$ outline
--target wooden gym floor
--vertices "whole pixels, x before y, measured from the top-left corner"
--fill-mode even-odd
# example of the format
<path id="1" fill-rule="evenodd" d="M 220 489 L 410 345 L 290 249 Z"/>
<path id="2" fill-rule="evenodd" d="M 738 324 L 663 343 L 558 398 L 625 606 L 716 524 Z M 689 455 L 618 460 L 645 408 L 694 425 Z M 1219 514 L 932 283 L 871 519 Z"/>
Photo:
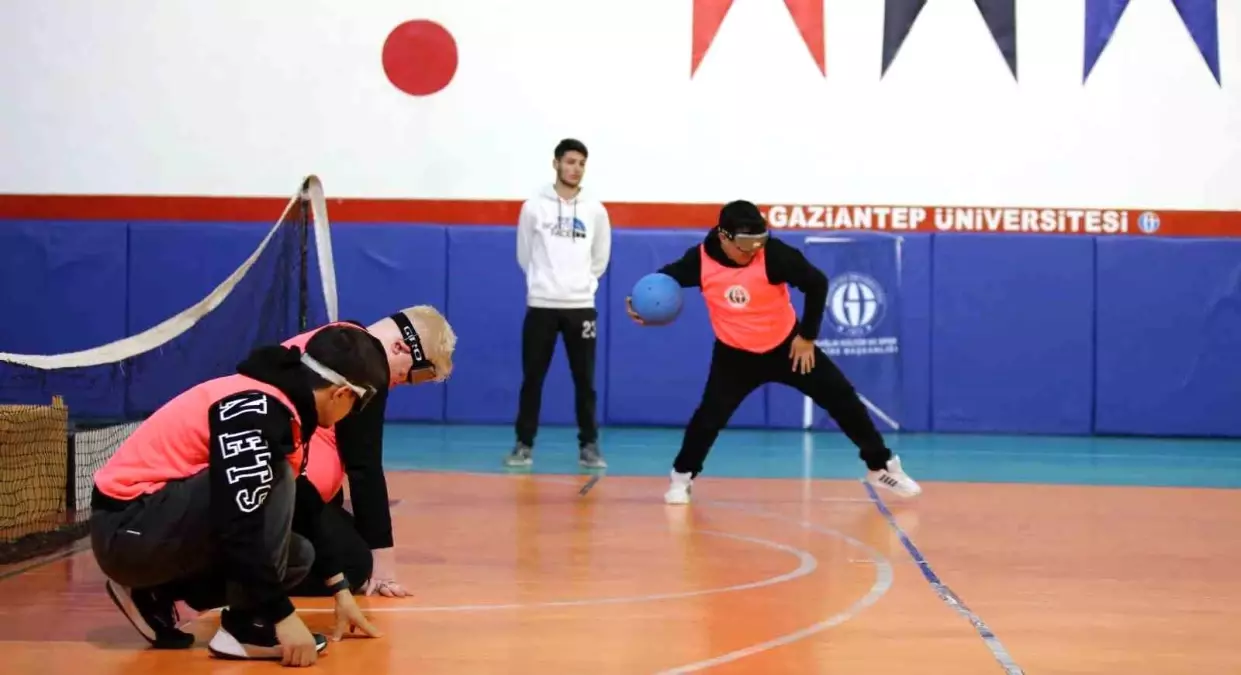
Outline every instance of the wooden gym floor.
<path id="1" fill-rule="evenodd" d="M 632 674 L 650 673 L 861 674 L 1241 673 L 1241 583 L 1235 574 L 1241 560 L 1241 444 L 1233 442 L 906 436 L 893 442 L 926 493 L 913 503 L 874 497 L 856 478 L 862 467 L 838 435 L 739 431 L 722 435 L 689 507 L 664 506 L 665 473 L 680 436 L 676 430 L 606 430 L 604 442 L 611 469 L 586 497 L 579 496 L 571 429 L 542 432 L 533 473 L 510 475 L 497 468 L 510 442 L 508 428 L 392 426 L 387 433 L 401 580 L 416 592 L 410 600 L 365 599 L 385 637 L 334 642 L 314 670 L 325 673 Z M 181 652 L 152 652 L 109 602 L 89 550 L 0 571 L 0 670 L 7 675 L 273 672 L 278 665 L 213 661 L 202 648 Z M 330 632 L 330 601 L 298 600 L 311 627 Z M 194 622 L 195 631 L 209 637 L 217 619 L 210 613 Z"/>

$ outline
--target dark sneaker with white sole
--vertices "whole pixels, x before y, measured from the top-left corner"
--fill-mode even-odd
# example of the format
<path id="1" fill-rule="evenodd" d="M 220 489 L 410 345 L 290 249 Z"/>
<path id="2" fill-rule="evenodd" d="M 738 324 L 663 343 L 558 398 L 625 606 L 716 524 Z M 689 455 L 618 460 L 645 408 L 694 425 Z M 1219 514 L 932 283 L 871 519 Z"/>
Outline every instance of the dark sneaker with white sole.
<path id="1" fill-rule="evenodd" d="M 174 599 L 162 597 L 159 591 L 151 589 L 131 589 L 109 579 L 105 585 L 108 594 L 114 603 L 136 630 L 156 649 L 187 649 L 193 646 L 195 639 L 193 635 L 182 631 L 177 628 L 178 619 Z"/>
<path id="2" fill-rule="evenodd" d="M 228 660 L 282 660 L 282 651 L 274 625 L 250 618 L 225 608 L 221 614 L 220 627 L 209 643 L 208 650 L 213 657 Z M 329 643 L 323 634 L 313 633 L 317 652 L 322 653 Z"/>
<path id="3" fill-rule="evenodd" d="M 591 469 L 602 469 L 607 468 L 607 464 L 603 457 L 600 449 L 598 443 L 588 443 L 580 446 L 579 453 L 579 463 L 581 467 Z"/>
<path id="4" fill-rule="evenodd" d="M 519 443 L 514 448 L 510 454 L 506 456 L 504 461 L 506 466 L 512 468 L 522 468 L 532 466 L 533 462 L 532 454 L 534 450 L 529 446 Z"/>

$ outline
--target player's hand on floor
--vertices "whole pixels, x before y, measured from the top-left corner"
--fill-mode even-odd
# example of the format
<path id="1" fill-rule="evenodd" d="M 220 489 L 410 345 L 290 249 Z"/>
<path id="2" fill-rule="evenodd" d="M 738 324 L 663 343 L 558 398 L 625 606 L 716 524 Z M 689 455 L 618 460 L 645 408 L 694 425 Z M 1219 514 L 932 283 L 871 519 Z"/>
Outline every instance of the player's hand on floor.
<path id="1" fill-rule="evenodd" d="M 625 303 L 627 312 L 630 318 L 640 325 L 645 325 L 645 323 L 641 317 L 635 312 L 632 306 L 632 302 L 631 297 L 626 297 Z"/>
<path id="2" fill-rule="evenodd" d="M 409 597 L 414 594 L 393 579 L 378 579 L 372 578 L 365 583 L 362 587 L 363 594 L 367 596 L 372 596 L 377 595 L 390 598 L 400 598 Z"/>
<path id="3" fill-rule="evenodd" d="M 275 627 L 277 638 L 281 648 L 281 662 L 283 666 L 298 667 L 307 667 L 315 664 L 318 656 L 318 651 L 315 639 L 298 614 L 294 613 L 277 623 Z"/>
<path id="4" fill-rule="evenodd" d="M 348 633 L 351 637 L 358 629 L 367 637 L 381 637 L 382 633 L 369 621 L 357 604 L 353 594 L 346 589 L 336 594 L 335 599 L 335 627 L 333 635 L 333 641 L 339 641 Z"/>
<path id="5" fill-rule="evenodd" d="M 372 556 L 373 568 L 371 578 L 365 583 L 361 589 L 364 595 L 369 596 L 379 595 L 384 597 L 395 598 L 407 597 L 413 594 L 401 586 L 395 579 L 397 567 L 395 549 L 391 547 L 372 550 Z"/>
<path id="6" fill-rule="evenodd" d="M 813 342 L 797 335 L 792 341 L 790 352 L 790 356 L 792 360 L 792 371 L 807 374 L 813 369 L 815 361 L 815 346 Z"/>

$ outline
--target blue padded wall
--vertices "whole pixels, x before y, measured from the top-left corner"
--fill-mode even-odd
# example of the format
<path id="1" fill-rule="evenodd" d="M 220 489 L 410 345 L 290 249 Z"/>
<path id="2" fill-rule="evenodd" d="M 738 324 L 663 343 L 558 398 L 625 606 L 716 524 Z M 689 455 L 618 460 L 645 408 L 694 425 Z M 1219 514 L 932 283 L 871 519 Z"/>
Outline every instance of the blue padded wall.
<path id="1" fill-rule="evenodd" d="M 129 372 L 128 414 L 149 413 L 179 393 L 201 381 L 234 372 L 236 366 L 255 344 L 280 342 L 300 332 L 298 318 L 300 237 L 296 228 L 281 228 L 271 237 L 263 251 L 220 304 L 186 332 L 159 348 L 136 358 Z M 143 332 L 203 300 L 245 262 L 271 230 L 271 225 L 248 223 L 188 223 L 155 221 L 130 223 L 129 299 L 126 322 L 130 335 Z M 308 329 L 326 320 L 315 246 L 312 238 L 307 243 Z M 288 312 L 276 311 L 280 306 L 288 306 Z"/>
<path id="2" fill-rule="evenodd" d="M 938 236 L 933 249 L 932 418 L 935 431 L 1089 434 L 1093 425 L 1094 240 L 1082 237 L 1035 237 L 1018 235 L 958 236 Z"/>
<path id="3" fill-rule="evenodd" d="M 1241 265 L 1241 240 L 935 234 L 906 236 L 903 244 L 900 342 L 902 427 L 910 431 L 1241 436 Z M 0 326 L 0 351 L 56 354 L 97 346 L 150 328 L 202 299 L 247 257 L 270 228 L 263 224 L 243 223 L 0 221 L 0 244 L 5 252 L 0 313 L 21 320 Z M 525 306 L 525 282 L 516 264 L 513 228 L 348 223 L 332 229 L 342 317 L 369 322 L 407 305 L 428 303 L 443 309 L 459 333 L 456 373 L 448 384 L 398 389 L 389 407 L 390 420 L 513 424 L 521 378 L 520 335 Z M 703 237 L 700 231 L 616 230 L 611 269 L 601 285 L 597 378 L 601 423 L 684 427 L 702 394 L 713 338 L 699 291 L 688 288 L 684 313 L 673 326 L 641 328 L 624 316 L 624 297 L 639 277 L 680 256 Z M 53 394 L 64 394 L 76 417 L 113 417 L 150 411 L 193 383 L 231 370 L 257 335 L 280 340 L 296 332 L 295 316 L 271 312 L 263 300 L 297 293 L 297 280 L 287 267 L 296 237 L 277 242 L 219 309 L 183 337 L 121 370 L 108 367 L 44 374 L 0 365 L 0 401 L 47 402 Z M 799 427 L 802 417 L 798 393 L 770 386 L 747 399 L 731 422 L 733 427 Z M 561 345 L 544 388 L 543 425 L 574 425 L 572 384 Z M 312 325 L 323 319 L 317 267 L 311 266 Z M 804 233 L 782 231 L 780 238 L 801 246 Z"/>
<path id="4" fill-rule="evenodd" d="M 126 303 L 127 229 L 123 222 L 101 222 L 85 224 L 70 222 L 4 221 L 0 223 L 0 248 L 4 253 L 4 264 L 0 266 L 0 311 L 5 318 L 0 324 L 0 351 L 24 354 L 59 354 L 93 347 L 126 337 L 125 308 Z"/>
<path id="5" fill-rule="evenodd" d="M 448 231 L 449 252 L 448 293 L 448 311 L 454 327 L 463 338 L 458 347 L 456 370 L 447 387 L 447 418 L 450 422 L 511 424 L 515 420 L 522 374 L 521 361 L 521 331 L 526 308 L 526 282 L 517 263 L 515 231 L 511 228 L 485 227 L 450 227 Z M 540 420 L 541 424 L 575 424 L 572 383 L 562 341 L 558 341 L 556 353 L 544 384 Z M 606 402 L 604 387 L 608 374 L 608 275 L 604 275 L 596 297 L 599 316 L 595 382 L 598 401 L 598 416 L 601 424 Z"/>
<path id="6" fill-rule="evenodd" d="M 607 381 L 607 421 L 612 424 L 628 424 L 684 426 L 696 408 L 706 381 L 713 342 L 713 336 L 700 292 L 697 288 L 685 289 L 682 314 L 673 324 L 657 327 L 638 326 L 625 315 L 624 300 L 639 278 L 681 257 L 687 249 L 702 240 L 702 232 L 657 232 L 636 230 L 614 232 L 609 303 L 615 315 L 610 327 L 609 374 Z M 761 389 L 749 396 L 730 421 L 731 427 L 764 426 L 766 422 L 766 393 Z"/>
<path id="7" fill-rule="evenodd" d="M 1193 435 L 1241 435 L 1241 241 L 1199 240 L 1099 239 L 1098 244 L 1097 389 L 1096 432 L 1110 434 Z"/>
<path id="8" fill-rule="evenodd" d="M 905 236 L 901 245 L 901 284 L 899 301 L 901 328 L 899 339 L 901 379 L 898 410 L 884 411 L 896 417 L 905 431 L 927 431 L 930 424 L 930 329 L 931 303 L 930 288 L 932 237 L 928 235 Z M 768 426 L 775 428 L 802 428 L 803 398 L 800 392 L 774 384 L 768 392 Z M 805 237 L 781 233 L 779 237 L 791 244 L 804 247 Z M 820 328 L 820 338 L 829 337 L 829 319 L 825 317 Z M 800 294 L 794 291 L 794 303 L 801 315 L 803 304 Z M 830 281 L 840 270 L 824 269 Z M 889 434 L 889 427 L 875 420 L 882 433 Z M 836 426 L 828 417 L 826 426 L 835 430 Z M 849 375 L 846 364 L 837 362 Z M 885 289 L 890 294 L 896 289 Z"/>
<path id="9" fill-rule="evenodd" d="M 296 331 L 290 317 L 271 314 L 264 301 L 296 290 L 296 279 L 287 279 L 279 257 L 280 246 L 291 246 L 294 242 L 274 237 L 269 247 L 223 302 L 192 328 L 157 351 L 142 357 L 131 373 L 127 409 L 134 414 L 149 413 L 184 390 L 204 380 L 231 373 L 257 339 L 279 341 Z M 130 299 L 127 324 L 131 334 L 138 334 L 189 308 L 209 294 L 247 259 L 266 235 L 270 227 L 246 223 L 217 223 L 137 222 L 130 225 L 131 264 L 129 268 Z"/>
<path id="10" fill-rule="evenodd" d="M 931 337 L 932 315 L 932 271 L 933 249 L 936 238 L 930 235 L 905 236 L 903 247 L 903 262 L 901 296 L 902 312 L 902 331 L 900 343 L 902 370 L 903 401 L 900 413 L 903 430 L 911 432 L 923 432 L 931 430 Z"/>
<path id="11" fill-rule="evenodd" d="M 333 254 L 336 270 L 340 318 L 369 324 L 406 307 L 422 304 L 433 305 L 446 315 L 448 272 L 448 235 L 443 227 L 413 227 L 397 224 L 338 224 L 333 230 Z M 387 408 L 387 419 L 394 421 L 443 421 L 445 413 L 446 384 L 427 383 L 419 386 L 400 386 L 391 392 Z"/>
<path id="12" fill-rule="evenodd" d="M 456 352 L 454 374 L 447 384 L 446 417 L 451 422 L 476 423 L 504 423 L 514 421 L 521 378 L 520 335 L 525 303 L 524 281 L 515 256 L 515 235 L 510 228 L 448 228 L 448 314 L 461 339 Z"/>
<path id="13" fill-rule="evenodd" d="M 126 336 L 125 308 L 127 300 L 128 232 L 125 222 L 96 222 L 0 221 L 0 249 L 5 257 L 0 269 L 0 317 L 0 351 L 20 354 L 47 355 L 83 350 L 120 339 Z M 125 375 L 109 367 L 78 368 L 64 371 L 40 372 L 6 366 L 0 369 L 0 401 L 47 405 L 53 395 L 63 395 L 73 415 L 100 416 L 120 416 L 124 400 Z"/>

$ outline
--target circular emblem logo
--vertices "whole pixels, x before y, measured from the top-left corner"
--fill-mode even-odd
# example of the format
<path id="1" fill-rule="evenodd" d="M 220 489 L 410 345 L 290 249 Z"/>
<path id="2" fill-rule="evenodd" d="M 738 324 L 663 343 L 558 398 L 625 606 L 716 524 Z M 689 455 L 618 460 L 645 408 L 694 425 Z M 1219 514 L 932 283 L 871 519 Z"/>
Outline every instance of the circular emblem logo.
<path id="1" fill-rule="evenodd" d="M 744 307 L 749 304 L 750 298 L 748 291 L 744 286 L 739 285 L 735 285 L 728 288 L 725 293 L 725 298 L 729 305 L 736 308 Z"/>
<path id="2" fill-rule="evenodd" d="M 1143 233 L 1152 234 L 1158 231 L 1161 225 L 1160 217 L 1154 212 L 1148 211 L 1141 214 L 1138 220 L 1138 226 Z"/>
<path id="3" fill-rule="evenodd" d="M 867 275 L 851 272 L 836 277 L 830 284 L 827 303 L 828 316 L 837 332 L 848 337 L 862 337 L 872 332 L 883 318 L 886 307 L 886 297 L 880 284 L 873 278 Z"/>

